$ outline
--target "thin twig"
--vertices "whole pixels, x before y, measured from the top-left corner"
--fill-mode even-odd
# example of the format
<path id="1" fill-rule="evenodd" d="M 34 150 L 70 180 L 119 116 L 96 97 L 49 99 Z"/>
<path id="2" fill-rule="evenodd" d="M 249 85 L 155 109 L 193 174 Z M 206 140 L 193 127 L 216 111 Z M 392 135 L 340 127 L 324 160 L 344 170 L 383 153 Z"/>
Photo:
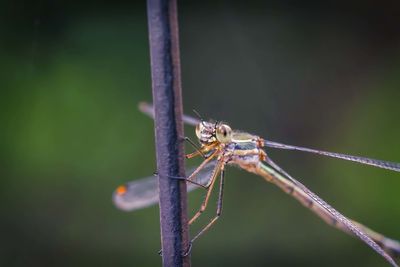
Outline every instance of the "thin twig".
<path id="1" fill-rule="evenodd" d="M 184 255 L 188 247 L 189 241 L 187 217 L 186 183 L 178 179 L 172 179 L 168 177 L 185 177 L 184 168 L 184 163 L 182 109 L 178 28 L 177 15 L 177 5 L 176 0 L 147 0 L 150 45 L 153 100 L 155 111 L 155 127 L 157 158 L 157 166 L 159 177 L 160 205 L 160 215 L 162 246 L 163 266 L 190 266 L 190 258 Z"/>

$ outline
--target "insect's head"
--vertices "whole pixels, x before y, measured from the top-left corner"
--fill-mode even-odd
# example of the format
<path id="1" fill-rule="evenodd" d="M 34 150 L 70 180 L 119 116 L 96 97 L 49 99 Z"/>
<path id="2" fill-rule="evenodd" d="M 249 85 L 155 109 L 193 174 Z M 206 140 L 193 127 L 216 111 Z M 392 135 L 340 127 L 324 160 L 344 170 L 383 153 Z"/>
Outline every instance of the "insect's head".
<path id="1" fill-rule="evenodd" d="M 231 142 L 232 132 L 230 126 L 221 122 L 206 122 L 196 110 L 192 111 L 197 115 L 200 120 L 196 127 L 196 135 L 200 142 L 204 145 L 208 145 L 216 142 L 223 143 L 227 143 Z"/>
<path id="2" fill-rule="evenodd" d="M 232 132 L 232 131 L 229 125 L 219 122 L 214 123 L 210 122 L 201 121 L 196 127 L 196 135 L 201 143 L 204 144 L 210 144 L 215 142 L 226 143 L 231 142 Z"/>

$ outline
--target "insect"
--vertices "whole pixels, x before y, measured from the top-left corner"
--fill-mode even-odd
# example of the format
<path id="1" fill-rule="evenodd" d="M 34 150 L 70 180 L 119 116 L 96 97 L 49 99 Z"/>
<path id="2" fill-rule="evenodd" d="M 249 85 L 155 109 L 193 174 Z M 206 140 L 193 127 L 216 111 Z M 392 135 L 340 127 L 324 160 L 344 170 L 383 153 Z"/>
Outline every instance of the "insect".
<path id="1" fill-rule="evenodd" d="M 233 165 L 262 177 L 267 181 L 274 184 L 308 208 L 328 224 L 358 238 L 383 257 L 393 266 L 398 266 L 392 257 L 400 257 L 400 242 L 386 237 L 374 231 L 359 223 L 344 216 L 284 170 L 269 157 L 265 150 L 267 148 L 274 148 L 307 152 L 355 162 L 400 172 L 400 164 L 398 163 L 342 154 L 283 144 L 267 140 L 249 133 L 233 130 L 227 124 L 216 121 L 204 121 L 199 115 L 199 119 L 184 115 L 183 119 L 187 124 L 196 126 L 196 135 L 200 144 L 198 148 L 192 141 L 191 143 L 197 150 L 185 156 L 189 158 L 201 156 L 205 159 L 198 167 L 189 171 L 190 175 L 185 179 L 188 183 L 188 192 L 200 187 L 206 189 L 206 196 L 199 209 L 188 223 L 193 224 L 206 208 L 212 191 L 219 180 L 219 187 L 216 216 L 192 238 L 192 243 L 194 241 L 212 226 L 220 216 L 222 211 L 225 170 L 226 166 Z M 117 188 L 113 196 L 113 201 L 118 208 L 128 211 L 139 209 L 158 203 L 157 179 L 153 176 L 128 183 Z M 154 113 L 152 106 L 141 102 L 139 107 L 143 112 L 153 117 Z"/>

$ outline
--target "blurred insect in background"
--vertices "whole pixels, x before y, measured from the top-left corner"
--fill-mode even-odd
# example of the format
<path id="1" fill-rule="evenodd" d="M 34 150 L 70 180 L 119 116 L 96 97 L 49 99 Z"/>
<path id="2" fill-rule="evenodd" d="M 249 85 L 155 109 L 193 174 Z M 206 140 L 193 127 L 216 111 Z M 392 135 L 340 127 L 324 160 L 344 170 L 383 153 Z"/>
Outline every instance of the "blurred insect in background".
<path id="1" fill-rule="evenodd" d="M 185 123 L 196 127 L 196 135 L 200 144 L 200 148 L 193 142 L 186 138 L 197 150 L 185 157 L 190 158 L 201 156 L 205 159 L 198 167 L 188 170 L 189 176 L 185 179 L 188 183 L 188 191 L 203 187 L 206 191 L 206 195 L 199 209 L 188 223 L 193 224 L 206 208 L 212 191 L 219 177 L 219 188 L 216 214 L 214 218 L 194 236 L 191 242 L 193 242 L 213 225 L 220 216 L 222 211 L 225 167 L 230 164 L 262 177 L 267 181 L 276 185 L 312 211 L 330 225 L 361 240 L 383 257 L 393 266 L 397 266 L 392 257 L 400 257 L 400 242 L 390 239 L 374 231 L 359 223 L 344 216 L 280 167 L 265 152 L 264 148 L 274 148 L 307 152 L 332 157 L 400 172 L 400 164 L 391 162 L 312 149 L 303 147 L 288 145 L 266 140 L 255 135 L 231 129 L 230 125 L 217 121 L 206 122 L 198 115 L 199 119 L 184 115 L 183 119 Z M 143 208 L 158 203 L 158 185 L 157 178 L 154 176 L 134 181 L 118 187 L 114 193 L 113 200 L 117 207 L 126 211 L 131 211 Z M 154 111 L 152 106 L 142 102 L 139 107 L 143 112 L 154 118 Z"/>

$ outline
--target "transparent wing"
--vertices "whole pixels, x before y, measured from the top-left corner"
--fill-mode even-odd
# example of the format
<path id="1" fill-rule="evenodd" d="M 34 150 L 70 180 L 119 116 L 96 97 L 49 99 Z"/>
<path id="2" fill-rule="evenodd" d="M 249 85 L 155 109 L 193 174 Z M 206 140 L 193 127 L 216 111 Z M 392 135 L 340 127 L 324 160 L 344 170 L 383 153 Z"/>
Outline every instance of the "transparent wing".
<path id="1" fill-rule="evenodd" d="M 154 109 L 153 105 L 145 102 L 140 102 L 138 108 L 139 106 L 139 110 L 144 113 L 150 117 L 154 119 Z M 188 125 L 195 126 L 199 124 L 200 122 L 200 120 L 196 118 L 187 115 L 183 115 L 182 120 L 183 118 L 184 123 Z"/>
<path id="2" fill-rule="evenodd" d="M 363 157 L 349 155 L 331 152 L 324 151 L 303 147 L 288 145 L 275 142 L 266 140 L 264 140 L 265 147 L 277 148 L 279 149 L 294 150 L 312 153 L 326 156 L 336 158 L 342 159 L 350 161 L 357 162 L 362 164 L 369 165 L 381 168 L 395 171 L 400 172 L 400 163 L 385 161 L 374 159 Z"/>
<path id="3" fill-rule="evenodd" d="M 386 161 L 357 156 L 331 152 L 313 149 L 304 147 L 289 145 L 271 141 L 264 140 L 265 147 L 277 148 L 279 149 L 294 150 L 312 153 L 345 160 L 356 162 L 363 164 L 391 170 L 395 171 L 400 172 L 400 163 Z M 154 108 L 152 105 L 145 102 L 139 103 L 139 108 L 142 112 L 146 114 L 152 118 L 154 118 Z M 186 124 L 190 125 L 195 126 L 200 123 L 200 120 L 187 115 L 183 115 L 183 120 Z"/>
<path id="4" fill-rule="evenodd" d="M 145 178 L 133 181 L 120 186 L 114 191 L 113 196 L 113 201 L 116 206 L 120 209 L 126 211 L 132 211 L 143 208 L 158 204 L 159 199 L 158 184 L 158 176 L 151 176 Z M 216 165 L 216 160 L 214 160 L 205 165 L 205 167 L 198 173 L 194 179 L 195 182 L 203 185 L 207 184 L 210 178 L 210 174 Z M 188 192 L 192 191 L 200 187 L 189 182 L 187 184 Z M 197 168 L 191 168 L 186 171 L 189 175 Z"/>
<path id="5" fill-rule="evenodd" d="M 299 199 L 303 203 L 311 208 L 314 204 L 320 207 L 321 211 L 314 210 L 318 215 L 330 224 L 335 224 L 339 228 L 356 236 L 388 261 L 393 266 L 398 267 L 398 266 L 390 255 L 371 238 L 358 224 L 353 222 L 344 216 L 301 183 L 286 172 L 270 159 L 267 157 L 266 162 L 278 172 L 276 172 L 264 165 L 260 166 L 265 170 L 273 177 L 280 181 L 270 181 L 275 183 L 279 186 L 287 189 L 284 191 L 295 192 L 299 192 L 307 196 L 305 198 L 293 196 Z M 338 223 L 332 223 L 334 219 Z M 329 223 L 329 217 L 332 222 Z M 293 185 L 290 187 L 290 182 Z M 322 214 L 326 212 L 326 215 Z M 289 182 L 289 189 L 288 187 Z"/>

